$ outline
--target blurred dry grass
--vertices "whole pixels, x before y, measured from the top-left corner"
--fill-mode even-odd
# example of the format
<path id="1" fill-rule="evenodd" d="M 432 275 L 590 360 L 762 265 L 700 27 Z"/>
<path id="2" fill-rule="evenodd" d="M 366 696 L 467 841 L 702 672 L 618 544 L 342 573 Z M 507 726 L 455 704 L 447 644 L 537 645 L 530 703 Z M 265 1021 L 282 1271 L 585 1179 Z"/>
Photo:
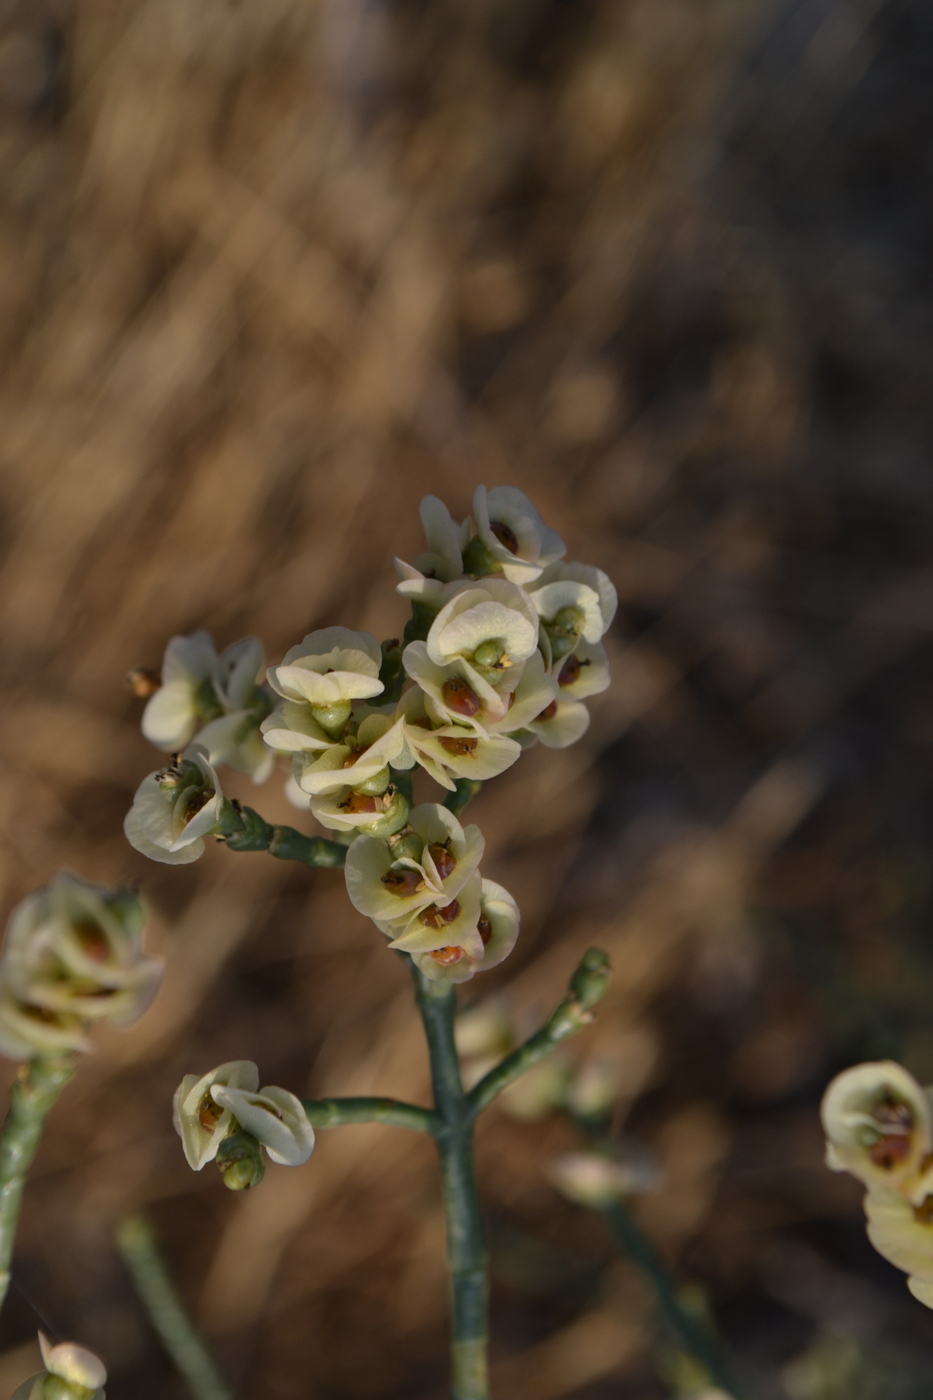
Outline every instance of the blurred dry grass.
<path id="1" fill-rule="evenodd" d="M 372 1127 L 323 1135 L 312 1163 L 239 1200 L 184 1167 L 166 1107 L 181 1073 L 242 1055 L 297 1092 L 425 1094 L 426 1068 L 402 972 L 346 902 L 340 880 L 213 849 L 192 869 L 166 870 L 136 859 L 121 837 L 122 815 L 151 758 L 121 680 L 132 663 L 157 661 L 168 635 L 204 624 L 223 643 L 256 632 L 274 659 L 308 629 L 338 621 L 392 636 L 403 621 L 390 561 L 418 549 L 417 500 L 430 489 L 463 515 L 476 482 L 519 484 L 579 556 L 606 568 L 620 587 L 614 681 L 583 744 L 563 753 L 534 752 L 475 804 L 491 853 L 488 873 L 512 887 L 525 913 L 520 950 L 494 979 L 529 1021 L 557 997 L 579 950 L 595 940 L 611 949 L 617 976 L 598 1026 L 577 1049 L 620 1064 L 628 1131 L 657 1147 L 667 1175 L 641 1217 L 675 1267 L 703 1281 L 765 1396 L 780 1396 L 780 1367 L 826 1329 L 897 1339 L 906 1357 L 933 1343 L 929 1320 L 861 1241 L 855 1189 L 822 1171 L 815 1103 L 832 1068 L 861 1054 L 897 1052 L 930 1073 L 928 917 L 933 598 L 928 467 L 933 309 L 922 254 L 929 231 L 930 16 L 912 0 L 512 0 L 512 4 L 267 0 L 6 0 L 0 11 L 0 416 L 0 615 L 2 882 L 6 908 L 62 865 L 104 882 L 138 878 L 156 910 L 153 937 L 170 967 L 158 1006 L 133 1034 L 104 1036 L 53 1121 L 28 1196 L 14 1302 L 3 1322 L 0 1390 L 33 1369 L 34 1309 L 107 1356 L 114 1397 L 182 1396 L 134 1304 L 109 1241 L 124 1209 L 150 1204 L 178 1274 L 244 1396 L 439 1396 L 444 1362 L 442 1226 L 429 1145 Z M 542 1158 L 573 1140 L 560 1121 L 521 1126 L 493 1111 L 479 1137 L 496 1272 L 495 1375 L 499 1400 L 658 1396 L 648 1303 L 595 1222 L 559 1202 L 542 1176 Z M 267 816 L 289 814 L 275 782 L 256 801 Z"/>

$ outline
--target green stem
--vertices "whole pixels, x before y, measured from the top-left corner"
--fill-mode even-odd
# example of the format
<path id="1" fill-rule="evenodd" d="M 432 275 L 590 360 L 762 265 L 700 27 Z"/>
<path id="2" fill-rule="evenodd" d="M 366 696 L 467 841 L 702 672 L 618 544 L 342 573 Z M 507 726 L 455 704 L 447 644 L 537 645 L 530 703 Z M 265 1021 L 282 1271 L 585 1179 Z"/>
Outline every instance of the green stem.
<path id="1" fill-rule="evenodd" d="M 473 1089 L 467 1099 L 469 1115 L 474 1119 L 508 1086 L 534 1065 L 549 1055 L 560 1043 L 589 1025 L 594 1020 L 591 1009 L 604 993 L 608 984 L 609 962 L 604 952 L 591 948 L 584 956 L 571 978 L 569 993 L 552 1014 L 545 1026 L 492 1069 Z"/>
<path id="2" fill-rule="evenodd" d="M 379 1122 L 433 1135 L 438 1122 L 437 1115 L 424 1108 L 389 1098 L 377 1097 L 358 1097 L 315 1100 L 303 1100 L 303 1106 L 310 1122 L 315 1129 L 374 1122 Z"/>
<path id="3" fill-rule="evenodd" d="M 483 785 L 482 781 L 468 778 L 457 778 L 455 782 L 455 791 L 449 793 L 444 802 L 444 806 L 459 818 L 468 804 L 479 792 Z"/>
<path id="4" fill-rule="evenodd" d="M 413 966 L 416 996 L 428 1044 L 437 1123 L 434 1133 L 440 1159 L 443 1197 L 447 1227 L 447 1251 L 451 1288 L 451 1400 L 488 1400 L 488 1265 L 473 1164 L 472 1117 L 461 1080 L 459 1062 L 454 1040 L 455 994 L 453 986 L 426 978 Z"/>
<path id="5" fill-rule="evenodd" d="M 25 1181 L 38 1146 L 47 1116 L 63 1088 L 75 1071 L 76 1063 L 73 1058 L 35 1058 L 21 1066 L 10 1092 L 10 1108 L 0 1139 L 0 1307 L 9 1288 L 11 1260 Z"/>
<path id="6" fill-rule="evenodd" d="M 220 820 L 214 832 L 226 841 L 228 848 L 236 852 L 267 851 L 278 859 L 294 860 L 313 868 L 331 868 L 345 865 L 347 845 L 319 837 L 309 837 L 289 826 L 269 824 L 253 809 L 225 800 Z"/>
<path id="7" fill-rule="evenodd" d="M 132 1215 L 119 1222 L 115 1237 L 118 1250 L 129 1272 L 136 1291 L 164 1347 L 186 1380 L 196 1400 L 233 1400 L 233 1393 L 220 1372 L 215 1361 L 183 1303 L 171 1278 L 151 1223 L 143 1215 Z"/>
<path id="8" fill-rule="evenodd" d="M 674 1282 L 650 1241 L 635 1222 L 625 1204 L 618 1199 L 596 1207 L 606 1218 L 621 1247 L 652 1286 L 660 1309 L 672 1333 L 683 1348 L 697 1359 L 707 1372 L 712 1383 L 737 1400 L 744 1400 L 745 1393 L 738 1385 L 716 1341 L 700 1318 L 683 1303 Z"/>

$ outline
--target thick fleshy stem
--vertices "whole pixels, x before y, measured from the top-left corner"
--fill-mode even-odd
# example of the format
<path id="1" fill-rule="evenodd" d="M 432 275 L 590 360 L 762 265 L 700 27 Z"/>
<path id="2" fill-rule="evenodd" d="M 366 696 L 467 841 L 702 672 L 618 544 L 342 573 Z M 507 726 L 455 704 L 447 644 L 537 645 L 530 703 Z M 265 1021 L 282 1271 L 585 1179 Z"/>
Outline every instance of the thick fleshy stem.
<path id="1" fill-rule="evenodd" d="M 153 1226 L 144 1215 L 130 1215 L 119 1222 L 115 1234 L 117 1248 L 127 1268 L 136 1291 L 164 1347 L 185 1379 L 197 1400 L 233 1400 L 233 1392 L 226 1382 L 179 1295 L 160 1250 Z"/>
<path id="2" fill-rule="evenodd" d="M 587 951 L 571 978 L 568 994 L 552 1014 L 545 1026 L 504 1059 L 480 1080 L 467 1097 L 468 1110 L 471 1118 L 475 1118 L 508 1086 L 534 1065 L 549 1055 L 562 1041 L 575 1034 L 593 1021 L 592 1007 L 601 997 L 607 988 L 610 969 L 608 957 L 602 950 L 593 948 Z"/>
<path id="3" fill-rule="evenodd" d="M 706 1371 L 712 1384 L 735 1400 L 747 1400 L 747 1393 L 738 1383 L 716 1339 L 702 1319 L 684 1303 L 671 1276 L 649 1240 L 634 1221 L 626 1204 L 620 1200 L 611 1200 L 595 1207 L 606 1219 L 623 1251 L 645 1276 L 653 1289 L 660 1311 L 672 1336 L 683 1350 L 692 1355 Z"/>
<path id="4" fill-rule="evenodd" d="M 297 861 L 313 868 L 331 868 L 345 865 L 347 845 L 319 837 L 309 837 L 289 826 L 270 824 L 251 808 L 241 806 L 238 802 L 225 800 L 215 834 L 226 842 L 229 849 L 236 852 L 266 851 L 280 859 Z"/>
<path id="5" fill-rule="evenodd" d="M 462 1084 L 454 1034 L 456 1003 L 453 985 L 429 980 L 412 964 L 416 996 L 428 1044 L 437 1123 L 434 1132 L 441 1164 L 442 1190 L 447 1226 L 447 1250 L 451 1292 L 451 1400 L 488 1400 L 488 1284 L 487 1255 L 474 1174 L 471 1112 Z"/>
<path id="6" fill-rule="evenodd" d="M 303 1100 L 303 1106 L 310 1122 L 315 1129 L 376 1122 L 433 1135 L 439 1125 L 438 1116 L 430 1110 L 401 1101 L 383 1097 L 354 1097 L 316 1100 Z"/>
<path id="7" fill-rule="evenodd" d="M 0 1307 L 9 1288 L 11 1262 L 25 1181 L 38 1146 L 47 1116 L 63 1088 L 75 1072 L 76 1062 L 72 1057 L 38 1057 L 21 1066 L 10 1092 L 10 1109 L 0 1137 Z"/>

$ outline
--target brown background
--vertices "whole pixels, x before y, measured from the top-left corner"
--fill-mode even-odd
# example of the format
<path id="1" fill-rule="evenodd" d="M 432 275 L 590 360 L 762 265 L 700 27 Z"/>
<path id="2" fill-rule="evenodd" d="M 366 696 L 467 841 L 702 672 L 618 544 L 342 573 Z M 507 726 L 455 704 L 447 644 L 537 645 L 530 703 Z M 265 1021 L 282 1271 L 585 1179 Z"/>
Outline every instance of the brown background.
<path id="1" fill-rule="evenodd" d="M 242 1396 L 355 1400 L 442 1395 L 445 1315 L 441 1215 L 430 1145 L 378 1127 L 326 1133 L 306 1168 L 276 1169 L 245 1199 L 186 1169 L 168 1114 L 181 1074 L 241 1056 L 295 1092 L 426 1094 L 426 1068 L 403 971 L 347 903 L 340 878 L 214 849 L 186 870 L 148 864 L 124 843 L 120 823 L 139 779 L 156 765 L 122 680 L 133 663 L 157 664 L 169 635 L 206 625 L 221 645 L 255 632 L 274 661 L 309 629 L 338 622 L 394 636 L 405 620 L 390 561 L 420 549 L 417 503 L 430 490 L 464 516 L 476 482 L 521 486 L 578 557 L 608 570 L 620 590 L 612 691 L 595 701 L 588 737 L 567 752 L 533 751 L 475 803 L 489 852 L 484 868 L 520 899 L 523 936 L 507 966 L 465 988 L 465 1001 L 504 989 L 529 1027 L 555 1002 L 581 949 L 596 941 L 611 952 L 616 974 L 598 1024 L 573 1050 L 615 1065 L 622 1093 L 616 1127 L 658 1153 L 664 1179 L 638 1215 L 680 1278 L 701 1282 L 764 1400 L 888 1400 L 930 1393 L 933 1322 L 863 1240 L 857 1187 L 824 1171 L 816 1106 L 829 1074 L 855 1059 L 892 1053 L 931 1078 L 929 876 L 933 593 L 930 470 L 930 11 L 918 0 L 474 0 L 431 4 L 294 0 L 7 0 L 0 9 L 0 615 L 2 891 L 5 910 L 63 866 L 94 880 L 137 880 L 153 905 L 152 942 L 169 964 L 158 1005 L 132 1033 L 104 1033 L 54 1116 L 28 1191 L 12 1299 L 0 1330 L 0 1393 L 34 1369 L 36 1313 L 107 1358 L 112 1400 L 182 1397 L 111 1250 L 112 1224 L 126 1208 L 149 1205 L 182 1285 Z M 669 1393 L 648 1299 L 595 1220 L 557 1198 L 542 1167 L 576 1138 L 560 1117 L 523 1125 L 493 1109 L 479 1131 L 480 1182 L 494 1250 L 494 1380 L 498 1400 L 652 1400 Z M 267 817 L 292 820 L 277 778 L 254 798 Z"/>

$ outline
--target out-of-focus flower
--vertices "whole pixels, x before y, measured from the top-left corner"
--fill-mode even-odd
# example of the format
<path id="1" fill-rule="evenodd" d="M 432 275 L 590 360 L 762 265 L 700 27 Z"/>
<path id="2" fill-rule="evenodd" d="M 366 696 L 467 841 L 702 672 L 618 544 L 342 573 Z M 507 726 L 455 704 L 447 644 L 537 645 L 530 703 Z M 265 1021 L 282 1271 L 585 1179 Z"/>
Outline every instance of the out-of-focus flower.
<path id="1" fill-rule="evenodd" d="M 426 695 L 420 689 L 412 689 L 402 696 L 398 710 L 404 718 L 406 743 L 413 760 L 426 770 L 435 781 L 449 790 L 455 790 L 455 778 L 462 777 L 484 781 L 505 771 L 522 753 L 521 745 L 512 738 L 500 733 L 484 733 L 466 725 L 446 723 L 434 724 L 426 712 Z"/>
<path id="2" fill-rule="evenodd" d="M 874 1248 L 890 1262 L 908 1274 L 908 1286 L 915 1297 L 929 1307 L 933 1307 L 933 1195 L 918 1205 L 913 1204 L 899 1192 L 877 1188 L 868 1192 L 864 1204 L 868 1219 L 867 1234 Z"/>
<path id="3" fill-rule="evenodd" d="M 281 664 L 268 668 L 267 680 L 284 701 L 262 724 L 267 743 L 274 749 L 284 752 L 323 751 L 341 740 L 351 716 L 353 700 L 368 700 L 382 693 L 384 684 L 378 679 L 382 658 L 379 643 L 370 634 L 341 627 L 330 627 L 310 634 L 288 651 Z"/>
<path id="4" fill-rule="evenodd" d="M 904 1068 L 892 1061 L 864 1063 L 844 1071 L 831 1082 L 822 1100 L 821 1117 L 827 1137 L 827 1165 L 833 1170 L 847 1170 L 871 1188 L 882 1187 L 903 1192 L 912 1199 L 924 1199 L 927 1190 L 919 1172 L 933 1147 L 933 1115 L 928 1094 Z"/>
<path id="5" fill-rule="evenodd" d="M 521 1122 L 532 1122 L 541 1119 L 563 1104 L 567 1086 L 572 1075 L 572 1065 L 567 1056 L 558 1051 L 536 1065 L 507 1087 L 499 1097 L 500 1108 L 510 1117 Z"/>
<path id="6" fill-rule="evenodd" d="M 435 496 L 428 495 L 421 500 L 419 511 L 427 542 L 427 551 L 416 556 L 409 566 L 396 559 L 396 566 L 403 580 L 416 574 L 426 580 L 436 580 L 446 583 L 463 577 L 462 551 L 469 539 L 470 529 L 468 520 L 458 527 L 453 520 L 446 505 Z"/>
<path id="7" fill-rule="evenodd" d="M 455 1040 L 459 1055 L 466 1059 L 500 1057 L 510 1052 L 517 1044 L 515 1025 L 507 1005 L 501 999 L 491 998 L 472 1006 L 458 1015 L 455 1027 Z"/>
<path id="8" fill-rule="evenodd" d="M 519 932 L 520 916 L 517 904 L 507 890 L 491 880 L 482 879 L 479 894 L 479 910 L 475 928 L 465 939 L 457 934 L 459 920 L 454 921 L 443 930 L 447 940 L 439 947 L 423 951 L 426 941 L 421 938 L 417 948 L 411 935 L 400 937 L 390 946 L 408 948 L 421 972 L 432 980 L 459 983 L 470 979 L 478 972 L 486 971 L 502 962 L 514 948 Z M 460 901 L 466 903 L 462 894 Z"/>
<path id="9" fill-rule="evenodd" d="M 165 863 L 191 863 L 203 854 L 205 837 L 215 828 L 220 818 L 223 796 L 219 781 L 204 749 L 198 743 L 190 746 L 167 768 L 144 779 L 135 795 L 133 805 L 124 822 L 124 832 L 134 848 L 151 859 Z"/>
<path id="10" fill-rule="evenodd" d="M 181 1139 L 187 1161 L 194 1170 L 199 1171 L 216 1157 L 221 1142 L 231 1128 L 233 1115 L 229 1108 L 218 1102 L 212 1093 L 212 1088 L 234 1088 L 252 1092 L 259 1088 L 259 1072 L 254 1062 L 235 1061 L 223 1064 L 202 1076 L 186 1075 L 176 1091 L 173 1101 L 173 1123 Z"/>
<path id="11" fill-rule="evenodd" d="M 615 1160 L 595 1152 L 572 1152 L 555 1159 L 549 1166 L 548 1175 L 553 1185 L 568 1199 L 578 1204 L 598 1207 L 632 1194 L 651 1190 L 657 1185 L 658 1170 L 646 1155 L 631 1154 L 630 1158 Z"/>
<path id="12" fill-rule="evenodd" d="M 565 1102 L 570 1112 L 582 1118 L 598 1118 L 608 1113 L 615 1101 L 619 1091 L 619 1070 L 617 1066 L 598 1060 L 591 1060 L 584 1063 L 568 1086 Z"/>
<path id="13" fill-rule="evenodd" d="M 538 578 L 543 569 L 563 556 L 566 547 L 558 535 L 544 524 L 536 508 L 519 489 L 503 486 L 488 491 L 480 485 L 473 495 L 473 513 L 476 535 L 464 550 L 464 565 L 467 572 L 483 574 L 498 570 L 514 583 L 527 584 Z"/>
<path id="14" fill-rule="evenodd" d="M 14 1393 L 10 1400 L 105 1400 L 104 1386 L 107 1376 L 105 1367 L 95 1354 L 75 1343 L 67 1342 L 54 1345 L 40 1330 L 38 1337 L 45 1371 L 25 1381 Z"/>
<path id="15" fill-rule="evenodd" d="M 28 897 L 12 912 L 0 961 L 0 1054 L 17 1059 L 90 1050 L 87 1032 L 93 1022 L 105 1019 L 121 1027 L 136 1022 L 154 998 L 162 974 L 162 960 L 143 954 L 141 941 L 147 911 L 134 891 L 104 889 L 63 873 L 57 876 L 50 887 Z"/>
<path id="16" fill-rule="evenodd" d="M 449 908 L 477 869 L 484 849 L 484 839 L 475 824 L 464 829 L 455 816 L 438 804 L 426 803 L 411 809 L 408 828 L 389 840 L 361 835 L 348 850 L 345 869 L 347 891 L 355 909 L 374 920 L 382 930 L 393 936 L 430 905 Z"/>
<path id="17" fill-rule="evenodd" d="M 143 734 L 158 747 L 170 752 L 181 750 L 196 733 L 198 742 L 206 751 L 212 765 L 223 764 L 252 777 L 255 783 L 266 781 L 275 759 L 263 743 L 258 727 L 271 708 L 270 693 L 258 680 L 265 664 L 262 644 L 255 638 L 245 638 L 229 646 L 218 659 L 209 633 L 200 630 L 188 636 L 177 636 L 169 642 L 163 663 L 162 684 L 151 696 L 142 717 Z"/>
<path id="18" fill-rule="evenodd" d="M 142 717 L 142 732 L 151 743 L 167 752 L 177 751 L 187 745 L 200 725 L 220 714 L 221 706 L 213 689 L 212 678 L 218 659 L 211 636 L 204 630 L 198 630 L 187 636 L 175 636 L 168 643 L 162 665 L 162 683 L 148 701 Z"/>
<path id="19" fill-rule="evenodd" d="M 262 1144 L 271 1160 L 281 1165 L 296 1166 L 307 1162 L 313 1150 L 315 1139 L 313 1129 L 299 1099 L 287 1090 L 271 1086 L 258 1091 L 232 1086 L 226 1087 L 216 1084 L 210 1089 L 215 1103 L 232 1114 L 233 1118 Z"/>

